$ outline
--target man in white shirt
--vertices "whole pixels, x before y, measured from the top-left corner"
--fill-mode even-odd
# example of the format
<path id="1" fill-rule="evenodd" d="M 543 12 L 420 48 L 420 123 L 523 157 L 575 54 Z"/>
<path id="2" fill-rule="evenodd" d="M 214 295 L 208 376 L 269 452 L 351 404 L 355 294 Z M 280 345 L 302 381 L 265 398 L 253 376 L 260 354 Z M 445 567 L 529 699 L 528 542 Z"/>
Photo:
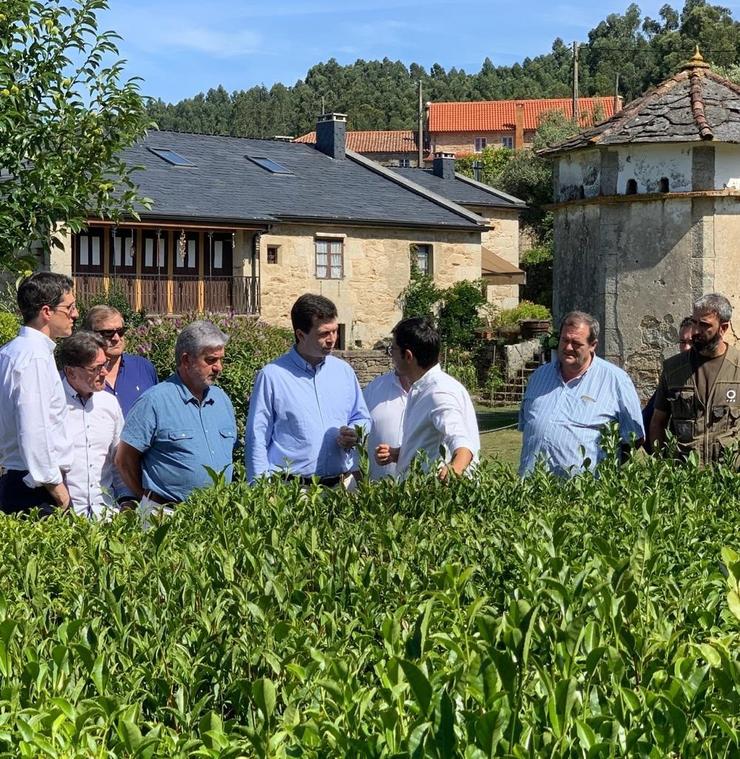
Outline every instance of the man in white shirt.
<path id="1" fill-rule="evenodd" d="M 395 448 L 400 447 L 402 439 L 402 429 L 408 393 L 411 383 L 406 377 L 399 376 L 395 370 L 377 377 L 368 384 L 362 392 L 372 420 L 372 424 L 368 439 L 368 451 L 374 451 L 382 442 Z M 396 463 L 390 462 L 384 465 L 379 465 L 372 454 L 370 460 L 370 480 L 377 480 L 383 477 L 396 475 Z"/>
<path id="2" fill-rule="evenodd" d="M 120 404 L 114 395 L 103 391 L 107 372 L 106 341 L 96 333 L 80 331 L 65 340 L 61 345 L 60 354 L 68 412 L 68 429 L 73 439 L 74 455 L 72 464 L 65 478 L 74 510 L 79 516 L 102 517 L 116 510 L 116 497 L 122 494 L 122 483 L 114 464 L 115 455 L 124 421 Z"/>
<path id="3" fill-rule="evenodd" d="M 439 334 L 427 318 L 413 317 L 401 321 L 394 327 L 391 354 L 396 371 L 412 383 L 408 394 L 400 447 L 395 447 L 385 442 L 375 448 L 375 460 L 380 465 L 396 462 L 398 475 L 404 475 L 417 456 L 422 456 L 426 467 L 440 459 L 440 447 L 444 448 L 439 470 L 439 479 L 446 479 L 450 471 L 459 476 L 476 460 L 480 449 L 479 433 L 474 408 L 467 390 L 456 380 L 442 370 L 438 363 L 440 347 Z"/>
<path id="4" fill-rule="evenodd" d="M 17 301 L 24 322 L 18 336 L 0 349 L 0 464 L 6 471 L 0 479 L 0 511 L 7 513 L 27 512 L 38 506 L 41 515 L 48 515 L 56 508 L 66 510 L 70 504 L 69 492 L 64 482 L 65 475 L 72 463 L 72 444 L 67 429 L 67 406 L 61 379 L 54 361 L 55 339 L 70 335 L 78 314 L 74 297 L 72 280 L 64 275 L 40 271 L 24 279 L 18 287 Z"/>

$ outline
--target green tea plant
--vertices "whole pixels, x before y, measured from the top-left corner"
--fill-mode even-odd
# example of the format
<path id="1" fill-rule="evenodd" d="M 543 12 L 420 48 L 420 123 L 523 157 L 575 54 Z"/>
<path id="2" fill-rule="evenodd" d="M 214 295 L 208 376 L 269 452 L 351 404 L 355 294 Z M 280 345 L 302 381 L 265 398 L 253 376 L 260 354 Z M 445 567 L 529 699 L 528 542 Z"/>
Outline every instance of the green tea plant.
<path id="1" fill-rule="evenodd" d="M 226 486 L 221 482 L 194 495 L 173 517 L 142 533 L 132 514 L 104 523 L 57 517 L 45 521 L 0 517 L 4 558 L 0 571 L 0 756 L 279 757 L 732 757 L 740 753 L 740 552 L 737 526 L 740 474 L 729 469 L 634 457 L 621 466 L 611 456 L 592 473 L 561 481 L 540 470 L 524 481 L 499 462 L 484 462 L 476 476 L 443 483 L 416 471 L 404 483 L 363 483 L 355 495 L 278 480 Z"/>

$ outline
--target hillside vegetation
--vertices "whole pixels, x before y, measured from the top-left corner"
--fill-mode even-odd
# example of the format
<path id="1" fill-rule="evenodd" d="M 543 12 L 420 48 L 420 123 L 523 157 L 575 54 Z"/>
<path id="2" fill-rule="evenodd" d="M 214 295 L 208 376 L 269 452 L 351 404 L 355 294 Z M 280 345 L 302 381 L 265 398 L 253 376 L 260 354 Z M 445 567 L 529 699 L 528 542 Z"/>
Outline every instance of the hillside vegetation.
<path id="1" fill-rule="evenodd" d="M 554 41 L 551 51 L 509 66 L 496 66 L 487 58 L 478 73 L 468 73 L 455 67 L 448 70 L 436 64 L 428 70 L 413 62 L 409 67 L 398 61 L 358 61 L 342 66 L 334 58 L 311 67 L 305 78 L 292 85 L 257 86 L 230 93 L 220 86 L 172 105 L 157 99 L 150 104 L 149 112 L 161 129 L 255 137 L 297 136 L 313 129 L 320 112 L 334 110 L 348 114 L 348 128 L 356 130 L 379 129 L 413 129 L 417 127 L 418 81 L 422 82 L 425 101 L 455 101 L 522 98 L 569 97 L 572 91 L 572 46 L 559 38 Z M 690 56 L 698 43 L 705 58 L 715 66 L 733 67 L 740 53 L 740 27 L 729 9 L 699 0 L 686 0 L 682 11 L 664 4 L 657 19 L 645 17 L 634 3 L 622 14 L 611 14 L 588 33 L 587 40 L 581 41 L 579 86 L 581 96 L 612 95 L 619 77 L 619 93 L 627 102 L 676 71 Z"/>

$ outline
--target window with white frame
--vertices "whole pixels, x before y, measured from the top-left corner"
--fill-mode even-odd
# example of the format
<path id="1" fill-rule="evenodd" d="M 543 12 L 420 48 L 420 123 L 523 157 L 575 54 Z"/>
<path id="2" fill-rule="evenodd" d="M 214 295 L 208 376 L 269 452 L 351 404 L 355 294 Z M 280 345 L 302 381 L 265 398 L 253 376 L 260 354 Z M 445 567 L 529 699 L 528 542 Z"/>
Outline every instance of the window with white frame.
<path id="1" fill-rule="evenodd" d="M 334 239 L 325 239 L 317 238 L 315 241 L 315 249 L 316 277 L 320 279 L 342 279 L 344 275 L 343 266 L 343 241 Z"/>
<path id="2" fill-rule="evenodd" d="M 398 167 L 409 168 L 410 166 L 410 159 L 406 158 L 401 158 L 399 159 L 398 160 Z"/>
<path id="3" fill-rule="evenodd" d="M 513 148 L 513 137 L 509 136 L 503 136 L 501 139 L 501 146 L 505 148 Z"/>
<path id="4" fill-rule="evenodd" d="M 415 243 L 411 245 L 410 250 L 413 264 L 421 275 L 427 276 L 431 276 L 432 272 L 432 244 Z"/>
<path id="5" fill-rule="evenodd" d="M 484 137 L 475 137 L 474 141 L 475 147 L 475 152 L 482 152 L 486 148 L 487 144 L 487 139 Z"/>

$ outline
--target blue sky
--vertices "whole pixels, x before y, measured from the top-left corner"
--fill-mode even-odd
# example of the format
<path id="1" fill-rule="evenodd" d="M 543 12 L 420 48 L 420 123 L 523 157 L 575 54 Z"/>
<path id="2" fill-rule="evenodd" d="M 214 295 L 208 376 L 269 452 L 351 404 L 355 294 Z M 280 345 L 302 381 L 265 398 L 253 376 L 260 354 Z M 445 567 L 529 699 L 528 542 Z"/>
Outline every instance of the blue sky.
<path id="1" fill-rule="evenodd" d="M 611 13 L 624 13 L 629 0 L 608 0 L 600 4 L 592 0 L 508 2 L 501 0 L 294 0 L 219 0 L 110 0 L 110 9 L 100 16 L 100 28 L 113 29 L 123 37 L 118 47 L 128 62 L 126 75 L 143 77 L 142 93 L 173 102 L 223 84 L 229 91 L 281 82 L 289 86 L 304 77 L 310 66 L 333 57 L 344 65 L 359 58 L 400 60 L 406 64 L 416 62 L 428 68 L 435 63 L 476 73 L 487 56 L 497 65 L 508 65 L 549 51 L 555 38 L 584 41 L 589 30 Z M 656 17 L 665 0 L 638 3 L 644 15 Z M 680 10 L 684 1 L 669 3 Z"/>

